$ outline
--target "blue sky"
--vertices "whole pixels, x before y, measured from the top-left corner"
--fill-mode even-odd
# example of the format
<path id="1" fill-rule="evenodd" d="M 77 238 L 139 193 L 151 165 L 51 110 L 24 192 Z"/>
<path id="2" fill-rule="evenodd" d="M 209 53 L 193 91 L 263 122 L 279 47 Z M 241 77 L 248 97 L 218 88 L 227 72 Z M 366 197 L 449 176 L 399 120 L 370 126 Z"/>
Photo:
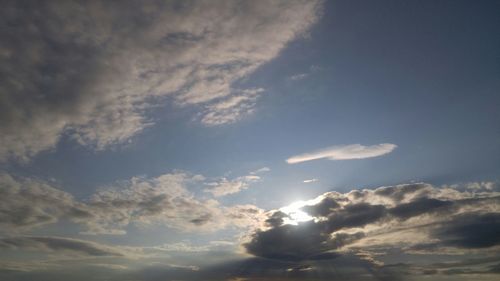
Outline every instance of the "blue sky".
<path id="1" fill-rule="evenodd" d="M 322 268 L 326 265 L 313 259 L 319 249 L 283 248 L 281 253 L 258 250 L 261 242 L 285 229 L 304 229 L 310 237 L 323 237 L 314 224 L 351 212 L 356 204 L 368 204 L 375 214 L 382 206 L 391 219 L 408 218 L 397 207 L 412 203 L 423 211 L 411 218 L 425 220 L 435 206 L 461 205 L 468 200 L 487 200 L 485 204 L 471 207 L 478 219 L 498 228 L 498 186 L 500 166 L 500 37 L 496 36 L 500 21 L 497 1 L 299 1 L 183 2 L 167 1 L 125 2 L 122 8 L 103 1 L 10 3 L 2 13 L 0 85 L 0 186 L 6 194 L 0 205 L 0 249 L 7 249 L 0 257 L 0 265 L 11 279 L 47 278 L 32 263 L 34 254 L 41 255 L 56 278 L 66 275 L 52 265 L 53 256 L 104 257 L 117 268 L 122 267 L 139 280 L 155 280 L 136 273 L 155 269 L 158 263 L 166 264 L 165 280 L 200 278 L 188 272 L 191 266 L 216 274 L 231 270 L 227 262 L 209 270 L 196 254 L 221 254 L 221 260 L 236 260 L 250 257 L 284 259 L 283 253 L 308 253 L 308 268 Z M 384 259 L 387 265 L 402 255 L 408 259 L 408 278 L 418 278 L 420 259 L 432 254 L 424 240 L 443 240 L 433 247 L 455 253 L 454 262 L 463 262 L 470 245 L 446 241 L 441 233 L 466 229 L 471 219 L 456 209 L 441 211 L 453 217 L 450 229 L 420 229 L 413 234 L 423 236 L 420 245 L 375 245 L 353 232 L 369 237 L 385 216 L 360 224 L 346 224 L 342 229 L 329 229 L 329 235 L 352 235 L 343 247 L 320 248 L 321 252 L 342 255 L 331 264 L 372 262 L 371 266 Z M 311 213 L 295 224 L 270 224 L 270 218 L 281 220 L 279 209 L 300 200 L 300 208 L 319 208 L 330 201 L 350 203 L 322 218 Z M 471 254 L 489 256 L 487 263 L 467 263 L 467 271 L 456 278 L 481 271 L 485 281 L 492 277 L 500 243 L 496 240 Z M 393 188 L 410 195 L 406 200 L 389 203 L 378 197 L 377 188 Z M 437 264 L 425 264 L 437 280 L 444 280 L 446 269 L 440 268 Z M 241 275 L 228 280 L 259 280 L 267 276 Z M 286 163 L 289 158 L 306 154 L 314 160 Z M 110 265 L 102 276 L 121 277 Z M 362 201 L 356 201 L 353 191 L 365 189 Z M 65 268 L 78 277 L 80 268 L 73 264 Z M 375 253 L 382 248 L 387 253 L 381 259 Z M 292 272 L 299 272 L 302 265 L 292 264 Z M 140 254 L 147 262 L 132 261 Z M 395 275 L 377 267 L 381 274 Z"/>

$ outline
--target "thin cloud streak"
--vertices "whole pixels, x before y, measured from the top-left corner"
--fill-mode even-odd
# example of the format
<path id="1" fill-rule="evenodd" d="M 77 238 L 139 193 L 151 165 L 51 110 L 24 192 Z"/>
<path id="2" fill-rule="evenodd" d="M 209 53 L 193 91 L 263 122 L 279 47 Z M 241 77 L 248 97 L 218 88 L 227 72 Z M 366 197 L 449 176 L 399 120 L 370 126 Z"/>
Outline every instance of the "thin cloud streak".
<path id="1" fill-rule="evenodd" d="M 309 183 L 313 183 L 318 181 L 318 179 L 314 178 L 310 179 L 307 179 L 302 182 L 308 184 Z"/>
<path id="2" fill-rule="evenodd" d="M 285 161 L 289 164 L 294 164 L 314 160 L 326 158 L 330 160 L 339 160 L 362 159 L 376 157 L 384 155 L 389 153 L 393 151 L 397 146 L 397 145 L 389 143 L 384 143 L 375 145 L 367 146 L 359 144 L 355 144 L 335 146 L 323 149 L 308 153 L 300 154 L 289 158 Z"/>

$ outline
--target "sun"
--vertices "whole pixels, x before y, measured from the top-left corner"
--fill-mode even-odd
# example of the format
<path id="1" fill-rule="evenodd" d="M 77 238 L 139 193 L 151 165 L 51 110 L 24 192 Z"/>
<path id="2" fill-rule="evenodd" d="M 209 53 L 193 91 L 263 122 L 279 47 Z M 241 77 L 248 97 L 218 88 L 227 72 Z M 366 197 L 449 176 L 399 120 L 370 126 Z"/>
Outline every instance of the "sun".
<path id="1" fill-rule="evenodd" d="M 307 213 L 301 210 L 301 208 L 308 204 L 307 203 L 306 201 L 296 201 L 289 205 L 284 207 L 280 208 L 280 212 L 281 211 L 287 215 L 288 217 L 284 218 L 284 224 L 298 225 L 298 223 L 313 220 L 314 218 Z"/>

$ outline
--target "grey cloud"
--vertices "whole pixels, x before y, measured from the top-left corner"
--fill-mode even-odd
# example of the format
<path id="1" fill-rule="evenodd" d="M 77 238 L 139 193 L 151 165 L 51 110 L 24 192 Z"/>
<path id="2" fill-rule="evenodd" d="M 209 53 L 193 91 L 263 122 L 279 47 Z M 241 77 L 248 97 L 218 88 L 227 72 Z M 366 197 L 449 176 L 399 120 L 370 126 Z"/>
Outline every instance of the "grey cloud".
<path id="1" fill-rule="evenodd" d="M 280 211 L 275 211 L 277 212 L 273 212 L 266 220 L 265 223 L 269 226 L 274 227 L 278 227 L 284 223 L 284 218 L 288 217 L 288 215 Z"/>
<path id="2" fill-rule="evenodd" d="M 500 194 L 492 191 L 490 193 L 462 191 L 446 187 L 441 188 L 420 183 L 378 188 L 374 190 L 356 190 L 343 194 L 335 192 L 327 193 L 311 201 L 305 201 L 300 209 L 312 216 L 311 220 L 305 222 L 287 223 L 288 213 L 280 211 L 269 212 L 266 226 L 255 232 L 244 246 L 250 254 L 262 257 L 285 260 L 309 260 L 325 254 L 341 254 L 347 251 L 365 251 L 380 247 L 398 249 L 414 253 L 426 251 L 431 248 L 438 252 L 445 248 L 466 249 L 487 249 L 499 245 L 498 231 L 500 209 L 499 205 Z"/>
<path id="3" fill-rule="evenodd" d="M 400 218 L 404 219 L 420 215 L 425 213 L 429 213 L 442 211 L 447 208 L 448 208 L 454 204 L 450 201 L 446 201 L 430 198 L 419 198 L 414 201 L 407 203 L 400 204 L 395 207 L 390 209 L 389 212 L 393 215 Z"/>
<path id="4" fill-rule="evenodd" d="M 0 196 L 2 199 L 0 202 L 0 224 L 4 231 L 29 229 L 33 227 L 56 222 L 62 218 L 71 218 L 78 220 L 90 219 L 94 216 L 84 204 L 76 202 L 72 196 L 65 192 L 54 188 L 46 183 L 37 180 L 29 179 L 16 179 L 4 173 L 0 175 Z"/>
<path id="5" fill-rule="evenodd" d="M 500 213 L 470 213 L 457 215 L 451 219 L 451 221 L 441 226 L 437 229 L 433 231 L 432 236 L 439 239 L 441 243 L 447 246 L 453 246 L 463 248 L 486 248 L 500 245 Z"/>
<path id="6" fill-rule="evenodd" d="M 290 42 L 308 30 L 318 17 L 320 1 L 182 1 L 123 1 L 119 2 L 95 1 L 5 1 L 0 12 L 0 140 L 0 159 L 11 157 L 26 160 L 41 151 L 54 148 L 62 136 L 70 137 L 85 145 L 100 149 L 126 141 L 154 123 L 147 114 L 152 104 L 163 104 L 166 97 L 171 97 L 178 106 L 196 105 L 201 113 L 196 118 L 206 125 L 217 125 L 234 122 L 253 111 L 262 89 L 238 89 L 238 82 L 277 55 Z"/>
<path id="7" fill-rule="evenodd" d="M 287 280 L 347 280 L 390 280 L 390 274 L 384 273 L 368 262 L 360 259 L 356 256 L 350 255 L 327 261 L 319 260 L 305 263 L 295 262 L 287 262 L 258 258 L 238 259 L 211 266 L 198 268 L 196 267 L 161 264 L 148 265 L 136 270 L 118 270 L 110 268 L 99 268 L 87 266 L 78 266 L 65 269 L 49 270 L 43 270 L 13 274 L 3 274 L 0 270 L 0 277 L 4 280 L 67 280 L 70 275 L 72 280 L 83 281 L 88 279 L 90 274 L 93 279 L 114 281 L 123 280 L 136 280 L 151 281 L 178 280 L 195 281 L 200 280 L 215 281 L 274 280 L 278 281 Z"/>
<path id="8" fill-rule="evenodd" d="M 330 249 L 328 242 L 330 240 L 328 231 L 323 231 L 322 226 L 313 222 L 305 222 L 298 225 L 283 225 L 264 231 L 259 231 L 253 235 L 252 241 L 244 245 L 248 253 L 258 256 L 272 259 L 292 261 L 298 261 L 306 259 L 311 259 L 313 256 L 321 254 Z"/>
<path id="9" fill-rule="evenodd" d="M 328 216 L 328 220 L 324 223 L 327 227 L 327 231 L 332 232 L 345 228 L 363 227 L 367 224 L 379 221 L 379 220 L 385 216 L 386 212 L 385 206 L 379 205 L 373 205 L 366 203 L 360 203 L 344 206 L 344 208 L 338 211 L 333 212 Z"/>
<path id="10" fill-rule="evenodd" d="M 254 234 L 251 241 L 245 245 L 248 252 L 254 255 L 269 258 L 287 260 L 308 260 L 324 257 L 328 251 L 337 249 L 358 240 L 364 236 L 363 232 L 358 232 L 354 234 L 343 233 L 337 231 L 348 228 L 361 227 L 372 222 L 379 220 L 385 213 L 385 208 L 379 205 L 373 206 L 366 204 L 357 204 L 353 205 L 349 205 L 339 212 L 333 212 L 324 220 L 315 222 L 311 221 L 299 223 L 297 225 L 283 224 L 283 214 L 279 213 L 274 213 L 267 221 L 271 228 Z"/>
<path id="11" fill-rule="evenodd" d="M 27 237 L 14 237 L 0 238 L 0 249 L 28 250 L 47 252 L 67 252 L 74 253 L 78 255 L 99 257 L 106 256 L 124 256 L 124 254 L 118 250 L 111 247 L 88 241 L 68 238 L 56 237 L 25 236 Z"/>
<path id="12" fill-rule="evenodd" d="M 69 193 L 59 190 L 40 180 L 21 178 L 15 178 L 7 174 L 0 174 L 0 194 L 3 198 L 0 202 L 0 220 L 1 232 L 12 233 L 29 231 L 34 228 L 63 220 L 67 220 L 85 227 L 84 234 L 125 234 L 124 229 L 131 224 L 142 225 L 156 223 L 183 230 L 214 231 L 229 227 L 246 228 L 258 225 L 262 219 L 263 211 L 252 205 L 223 206 L 213 199 L 197 199 L 187 188 L 192 184 L 199 183 L 199 176 L 178 172 L 170 174 L 165 174 L 155 178 L 133 178 L 129 181 L 118 183 L 115 188 L 109 187 L 96 192 L 89 200 L 83 201 L 76 200 Z"/>

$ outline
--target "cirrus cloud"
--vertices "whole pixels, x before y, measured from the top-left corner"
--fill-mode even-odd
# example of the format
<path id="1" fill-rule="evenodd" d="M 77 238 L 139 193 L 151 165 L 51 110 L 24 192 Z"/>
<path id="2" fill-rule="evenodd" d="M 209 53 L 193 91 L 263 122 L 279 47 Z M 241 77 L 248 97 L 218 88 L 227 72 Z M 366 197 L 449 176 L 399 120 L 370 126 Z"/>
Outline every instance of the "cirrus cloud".
<path id="1" fill-rule="evenodd" d="M 287 163 L 292 164 L 300 163 L 302 162 L 326 158 L 330 160 L 339 160 L 362 159 L 376 157 L 384 155 L 389 153 L 393 151 L 398 145 L 387 143 L 383 143 L 375 145 L 367 146 L 359 144 L 342 145 L 336 146 L 331 147 L 319 150 L 308 153 L 301 154 L 291 157 L 286 160 Z"/>

